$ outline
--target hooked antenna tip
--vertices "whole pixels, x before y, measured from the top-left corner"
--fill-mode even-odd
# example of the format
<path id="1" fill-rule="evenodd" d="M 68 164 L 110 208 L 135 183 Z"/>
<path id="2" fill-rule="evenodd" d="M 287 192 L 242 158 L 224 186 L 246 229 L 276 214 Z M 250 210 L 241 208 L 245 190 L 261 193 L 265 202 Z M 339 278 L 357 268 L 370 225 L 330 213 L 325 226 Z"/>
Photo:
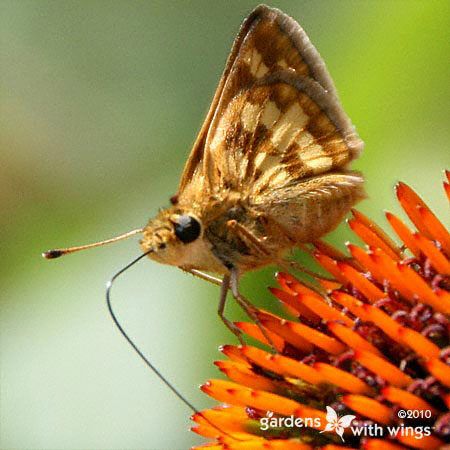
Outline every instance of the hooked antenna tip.
<path id="1" fill-rule="evenodd" d="M 43 252 L 42 255 L 45 259 L 54 259 L 59 257 L 63 255 L 64 253 L 63 251 L 59 250 L 48 250 L 50 251 Z"/>

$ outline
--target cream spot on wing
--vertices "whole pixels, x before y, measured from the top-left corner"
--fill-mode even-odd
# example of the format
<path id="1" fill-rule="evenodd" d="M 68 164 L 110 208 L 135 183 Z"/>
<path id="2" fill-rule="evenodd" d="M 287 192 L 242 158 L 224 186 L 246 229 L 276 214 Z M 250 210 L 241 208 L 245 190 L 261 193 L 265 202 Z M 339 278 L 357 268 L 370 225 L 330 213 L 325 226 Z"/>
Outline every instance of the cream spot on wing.
<path id="1" fill-rule="evenodd" d="M 222 119 L 219 123 L 216 129 L 212 140 L 210 144 L 210 150 L 214 150 L 224 141 L 226 133 L 226 127 L 227 121 Z"/>
<path id="2" fill-rule="evenodd" d="M 285 176 L 281 177 L 279 173 L 278 173 L 280 169 L 278 165 L 272 167 L 265 171 L 263 173 L 259 179 L 256 182 L 253 187 L 256 190 L 263 188 L 263 187 L 273 183 L 273 179 L 278 178 L 279 182 L 283 179 L 286 177 Z M 284 170 L 280 173 L 286 173 Z"/>
<path id="3" fill-rule="evenodd" d="M 260 53 L 253 47 L 247 54 L 244 59 L 249 67 L 251 74 L 257 78 L 260 78 L 266 74 L 269 70 L 263 61 Z"/>
<path id="4" fill-rule="evenodd" d="M 256 128 L 258 121 L 258 114 L 260 110 L 260 106 L 249 103 L 246 103 L 242 111 L 241 115 L 241 119 L 243 126 L 246 131 L 254 132 Z"/>
<path id="5" fill-rule="evenodd" d="M 297 136 L 295 140 L 295 143 L 301 148 L 306 147 L 312 144 L 314 140 L 314 137 L 309 132 L 305 131 L 301 131 Z"/>
<path id="6" fill-rule="evenodd" d="M 266 153 L 263 152 L 258 154 L 255 158 L 255 167 L 262 172 L 266 172 L 274 168 L 279 166 L 281 159 L 279 156 L 275 155 L 270 155 Z"/>
<path id="7" fill-rule="evenodd" d="M 262 62 L 262 57 L 260 53 L 254 48 L 252 48 L 251 51 L 250 62 L 249 60 L 250 66 L 250 72 L 254 75 L 255 75 L 261 62 Z"/>
<path id="8" fill-rule="evenodd" d="M 255 74 L 254 74 L 256 78 L 260 78 L 266 74 L 269 70 L 267 66 L 261 61 L 257 70 Z"/>
<path id="9" fill-rule="evenodd" d="M 258 169 L 266 157 L 267 154 L 263 152 L 258 154 L 257 154 L 255 158 L 255 165 Z"/>
<path id="10" fill-rule="evenodd" d="M 297 136 L 296 142 L 299 146 L 297 153 L 300 160 L 309 168 L 316 172 L 320 172 L 328 170 L 332 166 L 333 160 L 327 153 L 322 146 L 314 142 L 314 138 L 309 132 L 299 133 L 304 136 Z"/>
<path id="11" fill-rule="evenodd" d="M 320 158 L 321 158 L 328 155 L 326 153 L 320 145 L 316 144 L 312 144 L 310 145 L 302 148 L 298 150 L 298 155 L 301 160 L 306 164 L 307 164 L 312 160 Z"/>
<path id="12" fill-rule="evenodd" d="M 278 119 L 281 113 L 281 112 L 274 101 L 268 101 L 265 105 L 263 112 L 260 119 L 260 123 L 266 127 L 266 128 L 270 129 L 272 126 Z"/>
<path id="13" fill-rule="evenodd" d="M 314 159 L 305 162 L 308 168 L 312 169 L 315 173 L 320 172 L 322 172 L 328 170 L 332 167 L 333 160 L 331 157 L 327 156 L 321 156 L 321 157 Z"/>
<path id="14" fill-rule="evenodd" d="M 241 179 L 244 179 L 245 175 L 246 175 L 248 163 L 248 159 L 247 158 L 243 158 L 238 166 L 237 170 L 239 174 Z"/>
<path id="15" fill-rule="evenodd" d="M 271 181 L 272 184 L 280 184 L 286 180 L 287 179 L 289 175 L 288 174 L 285 170 L 283 170 L 279 172 Z"/>
<path id="16" fill-rule="evenodd" d="M 284 68 L 288 68 L 289 67 L 285 59 L 283 59 L 279 61 L 278 60 L 277 64 L 282 67 Z"/>
<path id="17" fill-rule="evenodd" d="M 273 133 L 271 139 L 273 145 L 281 153 L 285 151 L 297 133 L 294 132 L 305 127 L 309 119 L 299 104 L 296 102 L 289 107 L 289 108 L 278 120 L 272 129 Z"/>
<path id="18" fill-rule="evenodd" d="M 262 57 L 260 53 L 254 48 L 252 48 L 251 53 L 251 72 L 254 73 L 255 73 L 262 59 Z"/>

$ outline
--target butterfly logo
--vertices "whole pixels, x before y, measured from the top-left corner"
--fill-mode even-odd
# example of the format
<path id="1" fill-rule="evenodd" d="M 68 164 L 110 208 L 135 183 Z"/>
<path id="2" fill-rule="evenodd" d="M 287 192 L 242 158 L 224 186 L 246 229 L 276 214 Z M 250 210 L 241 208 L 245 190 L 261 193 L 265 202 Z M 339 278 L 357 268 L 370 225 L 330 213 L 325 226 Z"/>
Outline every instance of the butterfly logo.
<path id="1" fill-rule="evenodd" d="M 345 442 L 343 436 L 344 430 L 350 426 L 352 421 L 357 417 L 353 415 L 347 415 L 339 417 L 334 409 L 329 406 L 326 406 L 327 412 L 326 416 L 327 424 L 324 430 L 320 432 L 320 433 L 333 431 L 340 436 L 343 442 Z"/>

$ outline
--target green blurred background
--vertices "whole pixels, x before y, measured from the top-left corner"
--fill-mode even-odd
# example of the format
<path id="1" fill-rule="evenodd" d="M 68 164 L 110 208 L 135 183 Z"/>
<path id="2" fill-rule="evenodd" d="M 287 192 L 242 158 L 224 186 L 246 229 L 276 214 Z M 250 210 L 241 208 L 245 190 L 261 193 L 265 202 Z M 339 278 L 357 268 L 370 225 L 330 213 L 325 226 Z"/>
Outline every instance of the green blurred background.
<path id="1" fill-rule="evenodd" d="M 188 431 L 190 412 L 147 370 L 114 328 L 104 304 L 105 280 L 139 253 L 137 239 L 55 261 L 45 261 L 38 255 L 47 248 L 91 242 L 143 225 L 175 192 L 182 167 L 206 111 L 240 22 L 257 3 L 250 1 L 0 1 L 0 140 L 0 217 L 2 233 L 0 449 L 181 449 L 202 441 Z M 448 214 L 441 187 L 442 169 L 449 166 L 449 81 L 450 1 L 283 1 L 272 2 L 301 23 L 328 64 L 345 108 L 367 145 L 355 167 L 365 172 L 370 199 L 359 205 L 363 211 L 384 224 L 382 209 L 398 210 L 392 188 L 400 178 L 415 187 L 448 224 Z M 218 289 L 172 268 L 145 261 L 126 274 L 115 286 L 114 299 L 119 316 L 140 347 L 175 385 L 200 408 L 213 404 L 196 389 L 198 384 L 219 374 L 212 364 L 220 344 L 234 342 L 216 315 Z M 246 277 L 242 289 L 258 304 L 270 308 L 275 302 L 265 290 L 273 281 L 273 268 Z M 329 239 L 337 244 L 353 238 L 343 225 Z M 234 306 L 227 313 L 234 318 L 243 318 Z"/>

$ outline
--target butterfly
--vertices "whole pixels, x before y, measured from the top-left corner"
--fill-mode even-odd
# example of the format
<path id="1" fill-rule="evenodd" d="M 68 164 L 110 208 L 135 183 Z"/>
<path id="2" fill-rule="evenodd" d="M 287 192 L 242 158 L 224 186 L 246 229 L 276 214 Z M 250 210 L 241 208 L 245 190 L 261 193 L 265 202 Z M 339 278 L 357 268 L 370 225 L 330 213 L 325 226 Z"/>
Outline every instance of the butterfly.
<path id="1" fill-rule="evenodd" d="M 354 415 L 346 415 L 339 417 L 334 409 L 330 406 L 326 406 L 327 413 L 326 416 L 327 423 L 325 429 L 319 432 L 321 433 L 333 431 L 340 436 L 342 442 L 345 442 L 343 436 L 345 429 L 346 428 L 350 427 L 351 423 L 357 417 Z"/>
<path id="2" fill-rule="evenodd" d="M 141 250 L 150 258 L 158 262 L 175 266 L 221 286 L 218 313 L 227 327 L 241 339 L 240 332 L 224 315 L 225 301 L 230 290 L 241 307 L 259 324 L 252 305 L 239 291 L 239 280 L 243 273 L 283 261 L 287 252 L 304 243 L 312 242 L 335 228 L 352 206 L 365 197 L 362 175 L 349 169 L 349 165 L 361 152 L 364 145 L 341 106 L 332 80 L 321 57 L 297 22 L 279 10 L 261 4 L 246 18 L 235 40 L 209 110 L 185 166 L 177 192 L 171 199 L 171 205 L 163 210 L 144 227 L 113 239 L 90 245 L 46 252 L 43 256 L 51 258 L 74 251 L 115 241 L 137 233 L 142 233 Z"/>

